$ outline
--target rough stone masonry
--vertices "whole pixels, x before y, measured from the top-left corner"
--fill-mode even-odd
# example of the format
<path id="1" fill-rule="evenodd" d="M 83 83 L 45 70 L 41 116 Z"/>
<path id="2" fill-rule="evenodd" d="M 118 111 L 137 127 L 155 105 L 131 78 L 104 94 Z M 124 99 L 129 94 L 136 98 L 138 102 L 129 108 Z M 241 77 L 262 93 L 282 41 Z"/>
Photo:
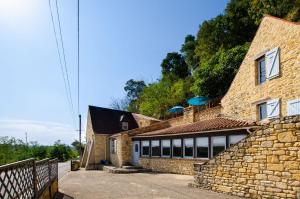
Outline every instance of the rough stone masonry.
<path id="1" fill-rule="evenodd" d="M 259 129 L 253 132 L 246 138 L 239 143 L 235 145 L 201 166 L 200 171 L 196 174 L 195 179 L 196 185 L 204 188 L 213 190 L 247 198 L 300 198 L 300 116 L 294 116 L 275 120 L 263 126 Z"/>

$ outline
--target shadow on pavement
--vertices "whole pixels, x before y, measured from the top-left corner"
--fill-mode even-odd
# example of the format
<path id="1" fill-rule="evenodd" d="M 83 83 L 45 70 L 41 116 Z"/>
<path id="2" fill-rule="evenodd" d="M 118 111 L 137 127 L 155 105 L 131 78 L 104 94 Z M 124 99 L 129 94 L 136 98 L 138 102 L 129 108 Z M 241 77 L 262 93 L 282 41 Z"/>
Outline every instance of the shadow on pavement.
<path id="1" fill-rule="evenodd" d="M 60 192 L 58 192 L 57 194 L 56 192 L 55 199 L 74 199 L 74 198 L 70 196 Z"/>

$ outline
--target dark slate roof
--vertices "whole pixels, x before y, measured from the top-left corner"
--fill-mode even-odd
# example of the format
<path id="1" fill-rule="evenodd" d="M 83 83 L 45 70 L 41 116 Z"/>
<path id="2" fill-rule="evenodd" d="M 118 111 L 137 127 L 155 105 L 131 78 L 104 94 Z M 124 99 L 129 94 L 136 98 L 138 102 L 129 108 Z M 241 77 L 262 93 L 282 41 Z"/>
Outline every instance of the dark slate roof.
<path id="1" fill-rule="evenodd" d="M 128 130 L 135 129 L 133 128 L 138 128 L 138 125 L 132 113 L 124 111 L 117 110 L 99 107 L 91 106 L 89 106 L 89 112 L 90 114 L 93 131 L 96 133 L 103 134 L 111 134 L 118 133 L 122 131 L 121 120 L 124 121 L 128 122 Z"/>
<path id="2" fill-rule="evenodd" d="M 222 117 L 217 117 L 217 118 L 200 121 L 195 123 L 177 126 L 167 128 L 159 130 L 143 133 L 137 135 L 133 137 L 154 137 L 170 135 L 176 135 L 194 133 L 200 134 L 203 133 L 207 133 L 208 131 L 214 133 L 214 131 L 219 131 L 232 129 L 239 128 L 244 128 L 257 126 L 257 124 L 253 122 L 249 121 L 236 120 Z"/>

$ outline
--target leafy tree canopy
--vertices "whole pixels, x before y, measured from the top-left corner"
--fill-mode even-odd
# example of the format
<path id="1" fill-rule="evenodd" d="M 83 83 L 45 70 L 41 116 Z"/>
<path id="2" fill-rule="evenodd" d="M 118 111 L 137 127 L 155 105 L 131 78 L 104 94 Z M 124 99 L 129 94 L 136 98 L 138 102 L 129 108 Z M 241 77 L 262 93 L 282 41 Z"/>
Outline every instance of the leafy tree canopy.
<path id="1" fill-rule="evenodd" d="M 221 49 L 207 61 L 201 64 L 200 69 L 199 67 L 195 73 L 195 82 L 192 89 L 195 95 L 207 96 L 212 98 L 219 97 L 224 95 L 228 89 L 237 71 L 247 52 L 249 47 L 249 43 L 246 44 L 239 46 L 233 48 L 228 50 Z"/>
<path id="2" fill-rule="evenodd" d="M 171 80 L 175 80 L 179 78 L 184 78 L 188 76 L 189 74 L 189 70 L 187 65 L 182 55 L 176 52 L 170 52 L 172 53 L 168 53 L 165 59 L 161 62 L 162 72 L 163 78 L 167 78 Z"/>
<path id="3" fill-rule="evenodd" d="M 144 81 L 143 80 L 139 81 L 136 81 L 132 79 L 131 79 L 127 81 L 125 85 L 124 89 L 127 93 L 127 97 L 131 100 L 134 100 L 138 98 L 146 85 Z"/>

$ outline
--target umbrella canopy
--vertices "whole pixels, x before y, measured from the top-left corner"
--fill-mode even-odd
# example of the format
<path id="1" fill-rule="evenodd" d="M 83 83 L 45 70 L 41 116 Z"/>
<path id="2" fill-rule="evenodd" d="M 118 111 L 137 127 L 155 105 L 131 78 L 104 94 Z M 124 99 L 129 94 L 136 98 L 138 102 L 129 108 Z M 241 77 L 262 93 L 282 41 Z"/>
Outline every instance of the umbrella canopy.
<path id="1" fill-rule="evenodd" d="M 185 107 L 179 106 L 176 106 L 172 107 L 172 108 L 168 110 L 168 112 L 173 113 L 178 113 L 183 112 L 184 108 Z"/>
<path id="2" fill-rule="evenodd" d="M 202 96 L 197 96 L 199 97 L 195 97 L 188 100 L 188 104 L 191 105 L 195 106 L 206 105 L 208 101 L 208 97 Z"/>

